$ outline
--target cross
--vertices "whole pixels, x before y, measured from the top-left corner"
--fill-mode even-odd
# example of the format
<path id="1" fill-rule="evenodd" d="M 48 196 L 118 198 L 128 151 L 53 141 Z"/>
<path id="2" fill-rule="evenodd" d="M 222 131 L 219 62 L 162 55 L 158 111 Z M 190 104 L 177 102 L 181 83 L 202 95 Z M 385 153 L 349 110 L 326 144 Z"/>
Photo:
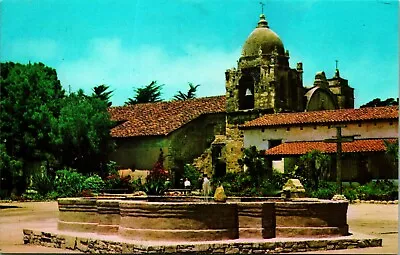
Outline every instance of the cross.
<path id="1" fill-rule="evenodd" d="M 338 60 L 335 60 L 336 64 L 336 69 L 338 69 Z"/>
<path id="2" fill-rule="evenodd" d="M 262 11 L 261 13 L 263 14 L 264 13 L 263 10 L 265 4 L 262 2 L 258 3 L 261 5 Z"/>
<path id="3" fill-rule="evenodd" d="M 339 194 L 342 194 L 342 184 L 341 180 L 342 166 L 342 143 L 345 142 L 353 142 L 355 136 L 359 136 L 361 135 L 343 136 L 342 135 L 341 131 L 344 126 L 337 125 L 339 126 L 335 126 L 337 130 L 336 134 L 337 134 L 335 138 L 325 139 L 324 142 L 331 143 L 336 143 L 337 145 L 337 150 L 336 155 L 337 153 L 336 164 L 336 181 L 339 188 Z"/>

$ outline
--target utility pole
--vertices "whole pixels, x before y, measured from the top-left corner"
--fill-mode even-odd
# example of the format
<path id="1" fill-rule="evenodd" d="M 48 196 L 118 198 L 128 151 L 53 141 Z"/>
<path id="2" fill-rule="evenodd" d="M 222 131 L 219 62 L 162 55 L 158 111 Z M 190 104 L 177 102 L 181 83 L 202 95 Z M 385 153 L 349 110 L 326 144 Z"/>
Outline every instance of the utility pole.
<path id="1" fill-rule="evenodd" d="M 343 136 L 342 135 L 341 130 L 346 126 L 342 126 L 338 125 L 339 126 L 335 126 L 336 130 L 336 137 L 328 139 L 325 139 L 324 142 L 331 143 L 336 143 L 336 181 L 339 188 L 339 194 L 342 194 L 342 177 L 341 179 L 342 171 L 342 143 L 345 142 L 353 142 L 355 136 L 359 136 L 361 135 Z"/>

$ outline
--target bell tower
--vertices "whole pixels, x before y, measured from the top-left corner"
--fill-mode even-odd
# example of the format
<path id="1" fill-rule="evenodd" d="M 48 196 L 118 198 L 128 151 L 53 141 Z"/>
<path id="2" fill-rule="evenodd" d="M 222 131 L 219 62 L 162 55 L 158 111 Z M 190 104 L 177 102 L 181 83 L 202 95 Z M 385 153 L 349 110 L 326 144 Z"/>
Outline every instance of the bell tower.
<path id="1" fill-rule="evenodd" d="M 228 69 L 225 73 L 226 83 L 226 108 L 227 114 L 226 127 L 227 171 L 235 171 L 240 168 L 237 163 L 237 159 L 241 158 L 243 147 L 243 135 L 238 127 L 245 122 L 259 117 L 267 113 L 303 111 L 303 101 L 304 89 L 302 83 L 302 76 L 303 70 L 302 63 L 297 63 L 297 69 L 291 69 L 289 65 L 289 51 L 285 49 L 281 40 L 277 34 L 271 30 L 264 14 L 261 14 L 257 25 L 244 43 L 241 56 L 238 61 L 237 68 Z M 229 153 L 236 155 L 233 159 L 229 159 L 232 155 L 228 156 Z"/>

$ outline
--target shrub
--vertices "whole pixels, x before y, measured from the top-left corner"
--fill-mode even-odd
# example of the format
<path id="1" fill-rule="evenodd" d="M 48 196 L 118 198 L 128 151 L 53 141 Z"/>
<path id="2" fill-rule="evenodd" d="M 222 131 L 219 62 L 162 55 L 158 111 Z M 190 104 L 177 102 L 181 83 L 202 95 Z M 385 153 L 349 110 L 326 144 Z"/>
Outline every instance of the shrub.
<path id="1" fill-rule="evenodd" d="M 43 200 L 43 196 L 37 191 L 32 189 L 27 189 L 22 195 L 22 197 L 21 195 L 22 200 Z"/>
<path id="2" fill-rule="evenodd" d="M 87 178 L 86 179 L 83 183 L 82 188 L 84 190 L 89 190 L 94 193 L 99 193 L 105 187 L 105 183 L 101 178 L 101 177 L 96 174 L 93 174 L 93 175 Z"/>
<path id="3" fill-rule="evenodd" d="M 54 183 L 55 187 L 55 191 L 59 194 L 59 197 L 68 197 L 79 196 L 81 193 L 83 185 L 85 178 L 84 176 L 73 169 L 63 169 L 65 170 L 60 170 L 56 171 L 56 175 Z"/>
<path id="4" fill-rule="evenodd" d="M 160 150 L 160 154 L 158 159 L 150 173 L 146 178 L 146 183 L 144 186 L 145 192 L 149 195 L 162 195 L 167 189 L 167 187 L 166 182 L 169 176 L 167 172 L 164 168 L 163 165 L 164 159 L 162 150 Z"/>
<path id="5" fill-rule="evenodd" d="M 142 183 L 141 177 L 137 179 L 132 181 L 131 184 L 131 188 L 132 192 L 139 191 L 144 191 L 145 189 L 143 184 Z"/>
<path id="6" fill-rule="evenodd" d="M 32 176 L 32 188 L 34 188 L 40 195 L 44 196 L 48 193 L 54 189 L 54 178 L 53 178 L 45 173 L 36 173 L 36 174 Z"/>
<path id="7" fill-rule="evenodd" d="M 321 182 L 319 183 L 319 187 L 318 189 L 313 191 L 309 191 L 309 195 L 312 197 L 323 199 L 331 199 L 337 192 L 338 188 L 336 184 L 335 183 L 325 182 Z"/>
<path id="8" fill-rule="evenodd" d="M 107 166 L 108 175 L 105 179 L 104 184 L 105 182 L 104 188 L 107 189 L 126 189 L 131 192 L 131 185 L 130 180 L 131 182 L 131 176 L 127 176 L 121 177 L 116 167 L 116 162 L 112 161 L 108 161 Z"/>
<path id="9" fill-rule="evenodd" d="M 398 186 L 393 183 L 393 182 L 388 180 L 384 180 L 384 181 L 379 180 L 375 182 L 370 182 L 366 184 L 356 188 L 356 190 L 358 194 L 358 198 L 364 200 L 394 200 L 398 199 Z"/>
<path id="10" fill-rule="evenodd" d="M 185 178 L 189 178 L 187 179 L 191 182 L 191 186 L 194 187 L 201 187 L 201 181 L 202 183 L 201 174 L 193 165 L 187 164 L 184 166 L 184 174 Z"/>
<path id="11" fill-rule="evenodd" d="M 54 200 L 60 197 L 59 193 L 56 191 L 49 191 L 51 192 L 47 193 L 46 198 L 50 200 Z"/>
<path id="12" fill-rule="evenodd" d="M 350 187 L 348 188 L 344 188 L 343 193 L 343 194 L 348 200 L 352 201 L 356 199 L 358 199 L 358 192 L 354 189 Z"/>
<path id="13" fill-rule="evenodd" d="M 265 176 L 258 181 L 258 184 L 254 183 L 252 178 L 248 172 L 239 172 L 235 173 L 231 172 L 227 173 L 225 176 L 218 178 L 213 178 L 211 181 L 214 187 L 221 185 L 223 185 L 226 195 L 231 196 L 274 196 L 278 195 L 282 187 L 280 185 L 285 182 L 286 177 L 278 172 L 274 171 L 270 177 Z"/>

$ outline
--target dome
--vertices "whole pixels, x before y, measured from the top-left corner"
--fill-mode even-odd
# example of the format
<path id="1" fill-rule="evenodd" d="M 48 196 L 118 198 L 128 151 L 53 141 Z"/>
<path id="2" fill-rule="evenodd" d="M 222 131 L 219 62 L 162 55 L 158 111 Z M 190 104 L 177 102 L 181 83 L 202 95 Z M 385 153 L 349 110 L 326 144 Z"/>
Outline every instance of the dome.
<path id="1" fill-rule="evenodd" d="M 278 55 L 284 55 L 284 47 L 282 42 L 278 35 L 269 28 L 268 23 L 265 19 L 265 15 L 261 13 L 260 17 L 260 21 L 258 22 L 258 26 L 254 29 L 247 39 L 243 46 L 242 51 L 242 56 L 246 57 L 249 56 L 258 56 L 261 47 L 262 54 L 269 54 L 273 52 L 276 47 Z"/>

